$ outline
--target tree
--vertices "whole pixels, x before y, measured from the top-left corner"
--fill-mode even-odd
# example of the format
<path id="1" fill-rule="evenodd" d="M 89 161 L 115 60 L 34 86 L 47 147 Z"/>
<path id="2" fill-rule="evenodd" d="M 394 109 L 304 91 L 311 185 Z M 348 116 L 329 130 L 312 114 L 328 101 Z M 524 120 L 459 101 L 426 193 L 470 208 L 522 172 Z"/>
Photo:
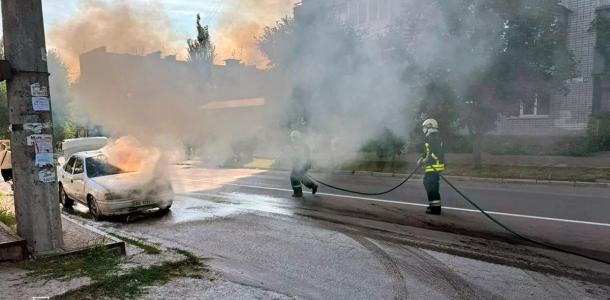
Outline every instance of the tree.
<path id="1" fill-rule="evenodd" d="M 530 1 L 526 0 L 504 1 L 497 0 L 489 4 L 483 4 L 480 8 L 493 10 L 503 23 L 495 25 L 499 28 L 501 47 L 492 50 L 492 64 L 478 72 L 474 73 L 464 97 L 472 101 L 469 128 L 474 132 L 475 142 L 473 148 L 475 167 L 481 167 L 481 140 L 484 133 L 495 128 L 495 122 L 498 114 L 506 113 L 525 103 L 533 101 L 540 95 L 551 95 L 566 91 L 565 81 L 575 75 L 576 64 L 572 53 L 568 50 L 565 19 L 561 14 L 559 0 Z"/>
<path id="2" fill-rule="evenodd" d="M 203 71 L 206 76 L 209 75 L 210 70 L 212 65 L 215 58 L 215 48 L 211 40 L 211 37 L 209 31 L 208 26 L 201 26 L 201 18 L 199 14 L 196 14 L 196 22 L 197 38 L 194 40 L 189 38 L 187 41 L 188 48 L 187 48 L 189 56 L 188 60 L 193 63 L 199 68 Z"/>
<path id="3" fill-rule="evenodd" d="M 596 48 L 597 52 L 603 57 L 605 61 L 605 65 L 603 67 L 604 72 L 610 73 L 610 12 L 607 10 L 601 10 L 596 13 L 596 16 L 592 23 L 590 31 L 595 33 L 597 37 Z"/>
<path id="4" fill-rule="evenodd" d="M 49 79 L 50 91 L 52 98 L 52 109 L 54 128 L 54 138 L 58 141 L 68 138 L 74 138 L 75 136 L 71 130 L 74 126 L 72 119 L 72 111 L 71 107 L 72 103 L 72 96 L 70 87 L 70 83 L 68 79 L 68 70 L 58 53 L 54 51 L 49 51 L 48 56 L 48 68 L 50 75 Z"/>
<path id="5" fill-rule="evenodd" d="M 500 114 L 509 114 L 522 104 L 535 99 L 540 95 L 551 95 L 565 90 L 565 81 L 574 76 L 575 62 L 567 46 L 564 20 L 559 9 L 559 0 L 542 0 L 538 1 L 518 0 L 511 1 L 497 0 L 467 0 L 445 1 L 435 0 L 422 5 L 418 4 L 406 13 L 420 17 L 418 22 L 409 21 L 399 24 L 397 33 L 402 35 L 399 54 L 413 62 L 407 72 L 419 77 L 419 87 L 425 87 L 431 82 L 447 82 L 457 94 L 457 98 L 463 105 L 461 120 L 474 137 L 473 150 L 475 167 L 481 167 L 481 145 L 484 134 L 494 129 Z"/>

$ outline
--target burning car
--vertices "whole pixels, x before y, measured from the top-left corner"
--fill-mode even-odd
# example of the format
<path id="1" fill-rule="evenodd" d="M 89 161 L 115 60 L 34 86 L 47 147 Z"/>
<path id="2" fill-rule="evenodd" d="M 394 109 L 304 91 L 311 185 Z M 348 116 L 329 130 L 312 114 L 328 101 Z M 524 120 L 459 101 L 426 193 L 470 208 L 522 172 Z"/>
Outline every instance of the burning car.
<path id="1" fill-rule="evenodd" d="M 92 216 L 97 220 L 101 219 L 105 216 L 122 215 L 154 209 L 158 209 L 164 212 L 169 211 L 173 201 L 173 191 L 170 181 L 165 177 L 148 176 L 142 172 L 128 168 L 123 168 L 112 163 L 112 159 L 103 151 L 78 152 L 70 156 L 67 161 L 58 171 L 60 201 L 65 208 L 71 208 L 76 200 L 88 207 Z"/>

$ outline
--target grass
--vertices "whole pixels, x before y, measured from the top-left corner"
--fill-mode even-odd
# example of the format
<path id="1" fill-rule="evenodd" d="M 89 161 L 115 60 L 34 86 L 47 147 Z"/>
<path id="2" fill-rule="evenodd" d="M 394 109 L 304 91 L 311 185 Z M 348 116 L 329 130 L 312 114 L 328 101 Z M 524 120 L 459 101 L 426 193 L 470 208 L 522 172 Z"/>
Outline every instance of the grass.
<path id="1" fill-rule="evenodd" d="M 490 178 L 515 179 L 523 179 L 546 180 L 554 181 L 587 182 L 605 181 L 610 180 L 610 169 L 587 168 L 567 167 L 539 167 L 517 166 L 483 165 L 481 169 L 475 169 L 471 166 L 453 165 L 448 165 L 445 172 L 446 175 L 479 177 Z"/>
<path id="2" fill-rule="evenodd" d="M 483 165 L 481 169 L 476 169 L 471 165 L 464 165 L 448 164 L 444 174 L 452 176 L 463 176 L 489 178 L 514 179 L 527 179 L 542 180 L 580 182 L 610 181 L 610 168 L 590 168 L 568 167 L 550 167 L 516 166 L 494 165 L 489 164 Z M 410 173 L 414 166 L 410 165 L 405 162 L 396 162 L 393 169 L 391 162 L 360 161 L 345 165 L 339 168 L 345 171 L 356 171 Z"/>
<path id="3" fill-rule="evenodd" d="M 149 267 L 137 267 L 120 274 L 120 259 L 112 252 L 104 248 L 99 247 L 69 256 L 44 259 L 29 262 L 24 265 L 28 271 L 28 276 L 39 279 L 67 281 L 75 278 L 90 277 L 92 284 L 81 289 L 75 290 L 56 298 L 61 299 L 98 299 L 102 298 L 121 299 L 132 299 L 142 295 L 147 287 L 164 284 L 177 277 L 183 277 L 204 278 L 200 273 L 208 271 L 201 259 L 190 252 L 178 249 L 172 249 L 185 257 L 181 261 L 169 262 Z"/>
<path id="4" fill-rule="evenodd" d="M 67 281 L 75 278 L 88 277 L 93 281 L 97 281 L 107 277 L 112 273 L 116 273 L 119 269 L 119 256 L 103 247 L 96 247 L 80 253 L 68 256 L 63 256 L 30 261 L 25 264 L 25 269 L 29 270 L 28 275 L 30 277 L 46 280 L 54 280 Z"/>
<path id="5" fill-rule="evenodd" d="M 3 223 L 9 227 L 13 229 L 17 228 L 16 227 L 16 218 L 14 214 L 15 213 L 9 212 L 11 211 L 5 210 L 0 208 L 0 222 Z"/>
<path id="6" fill-rule="evenodd" d="M 158 255 L 162 253 L 162 252 L 159 248 L 152 245 L 146 244 L 138 240 L 123 236 L 114 233 L 110 233 L 108 234 L 123 241 L 129 244 L 137 247 L 142 249 L 146 254 L 154 255 Z"/>

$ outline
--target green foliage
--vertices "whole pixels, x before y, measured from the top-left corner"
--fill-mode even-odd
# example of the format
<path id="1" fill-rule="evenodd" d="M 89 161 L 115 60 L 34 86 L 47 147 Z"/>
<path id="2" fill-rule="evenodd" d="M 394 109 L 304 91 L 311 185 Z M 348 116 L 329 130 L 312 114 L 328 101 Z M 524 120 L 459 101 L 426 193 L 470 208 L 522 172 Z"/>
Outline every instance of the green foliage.
<path id="1" fill-rule="evenodd" d="M 116 254 L 103 247 L 96 247 L 68 257 L 61 257 L 36 260 L 29 262 L 24 266 L 30 271 L 27 276 L 48 280 L 58 280 L 67 281 L 76 278 L 86 276 L 90 278 L 94 281 L 100 280 L 118 271 L 119 267 L 119 259 Z"/>
<path id="2" fill-rule="evenodd" d="M 155 255 L 161 254 L 161 250 L 157 247 L 149 244 L 147 244 L 139 240 L 134 239 L 124 236 L 113 233 L 108 234 L 138 248 L 143 249 L 146 254 Z"/>
<path id="3" fill-rule="evenodd" d="M 9 127 L 10 124 L 9 117 L 8 100 L 6 82 L 0 82 L 0 139 L 6 139 L 10 138 Z"/>
<path id="4" fill-rule="evenodd" d="M 198 13 L 196 16 L 196 24 L 197 36 L 196 40 L 190 39 L 187 40 L 189 59 L 190 62 L 201 65 L 205 68 L 209 68 L 212 66 L 215 55 L 215 48 L 212 43 L 210 34 L 208 26 L 201 26 L 201 18 Z"/>
<path id="5" fill-rule="evenodd" d="M 405 150 L 406 143 L 405 143 L 404 139 L 397 136 L 389 129 L 385 129 L 376 139 L 372 140 L 362 147 L 362 151 L 366 152 L 375 153 L 378 159 L 385 159 L 394 160 L 398 155 L 402 154 Z"/>
<path id="6" fill-rule="evenodd" d="M 4 210 L 0 208 L 0 223 L 2 223 L 8 226 L 9 227 L 14 228 L 16 225 L 16 218 L 14 214 L 15 213 L 9 212 L 11 211 Z"/>
<path id="7" fill-rule="evenodd" d="M 68 78 L 68 71 L 66 66 L 61 59 L 58 53 L 53 51 L 49 51 L 48 56 L 48 67 L 50 75 L 49 80 L 50 92 L 52 100 L 53 131 L 55 142 L 64 140 L 64 139 L 76 137 L 75 127 L 76 127 L 72 120 L 72 95 Z"/>
<path id="8" fill-rule="evenodd" d="M 275 67 L 287 66 L 291 57 L 286 50 L 286 45 L 291 45 L 295 43 L 294 26 L 294 19 L 287 17 L 283 17 L 280 21 L 276 21 L 275 25 L 265 27 L 264 32 L 261 36 L 257 38 L 258 47 L 270 61 L 270 66 Z"/>
<path id="9" fill-rule="evenodd" d="M 588 152 L 610 151 L 610 113 L 607 112 L 605 113 L 596 114 L 591 116 L 588 128 L 587 135 L 587 142 Z"/>
<path id="10" fill-rule="evenodd" d="M 594 31 L 597 37 L 596 49 L 602 56 L 605 60 L 605 71 L 610 73 L 610 13 L 607 11 L 598 11 L 595 19 L 593 20 L 590 31 Z"/>

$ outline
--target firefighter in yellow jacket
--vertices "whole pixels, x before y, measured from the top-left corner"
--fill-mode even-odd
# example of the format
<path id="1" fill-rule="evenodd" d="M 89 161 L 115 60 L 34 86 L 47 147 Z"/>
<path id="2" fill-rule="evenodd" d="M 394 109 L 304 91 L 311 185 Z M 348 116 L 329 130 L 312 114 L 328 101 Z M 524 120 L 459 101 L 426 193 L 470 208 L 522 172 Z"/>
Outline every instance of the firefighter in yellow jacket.
<path id="1" fill-rule="evenodd" d="M 423 183 L 426 190 L 429 203 L 426 213 L 436 215 L 441 215 L 441 198 L 439 190 L 440 186 L 440 172 L 444 171 L 445 167 L 445 157 L 442 142 L 439 135 L 439 129 L 438 122 L 433 119 L 426 119 L 422 125 L 422 130 L 425 136 L 422 152 L 422 157 L 420 158 L 418 163 L 423 165 L 425 169 L 425 174 Z"/>

